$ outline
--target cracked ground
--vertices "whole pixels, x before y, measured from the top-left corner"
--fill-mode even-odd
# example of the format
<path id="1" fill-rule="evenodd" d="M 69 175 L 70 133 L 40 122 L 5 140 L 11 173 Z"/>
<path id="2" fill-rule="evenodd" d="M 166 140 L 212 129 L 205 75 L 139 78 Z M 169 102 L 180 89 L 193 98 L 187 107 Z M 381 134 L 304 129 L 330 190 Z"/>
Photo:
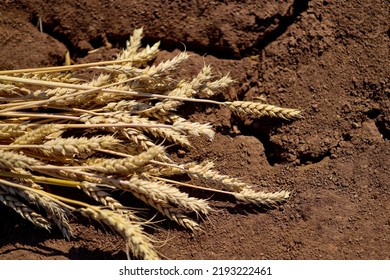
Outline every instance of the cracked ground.
<path id="1" fill-rule="evenodd" d="M 275 209 L 258 209 L 238 204 L 221 195 L 212 196 L 211 205 L 218 210 L 202 222 L 203 231 L 193 234 L 167 222 L 158 223 L 159 229 L 150 233 L 161 242 L 159 252 L 168 259 L 390 259 L 390 112 L 389 9 L 387 1 L 348 1 L 344 0 L 280 1 L 106 1 L 86 0 L 54 1 L 50 4 L 42 0 L 7 0 L 0 3 L 0 70 L 61 65 L 68 50 L 74 64 L 113 58 L 135 28 L 144 27 L 144 45 L 160 41 L 162 50 L 157 60 L 164 60 L 185 49 L 192 55 L 184 71 L 190 76 L 198 72 L 205 63 L 211 65 L 215 73 L 230 74 L 237 82 L 219 98 L 231 101 L 265 98 L 268 103 L 303 110 L 304 119 L 291 122 L 269 119 L 239 119 L 223 108 L 212 106 L 180 107 L 180 114 L 194 121 L 212 123 L 218 134 L 213 142 L 196 138 L 192 149 L 178 151 L 173 155 L 183 161 L 211 159 L 218 163 L 219 171 L 242 179 L 265 190 L 287 189 L 293 192 L 291 200 Z M 36 228 L 0 204 L 0 259 L 126 259 L 121 240 L 100 227 L 74 221 L 75 239 L 65 241 L 58 230 L 47 232 Z"/>

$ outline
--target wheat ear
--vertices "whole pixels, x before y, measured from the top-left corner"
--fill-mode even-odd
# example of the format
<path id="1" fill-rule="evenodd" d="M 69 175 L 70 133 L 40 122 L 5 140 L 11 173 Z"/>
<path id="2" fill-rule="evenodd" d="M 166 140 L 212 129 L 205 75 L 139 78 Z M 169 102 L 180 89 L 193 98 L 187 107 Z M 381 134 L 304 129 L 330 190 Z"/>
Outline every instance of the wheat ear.
<path id="1" fill-rule="evenodd" d="M 257 102 L 245 101 L 236 101 L 232 102 L 226 102 L 229 109 L 236 113 L 240 115 L 250 115 L 256 117 L 268 116 L 281 118 L 289 120 L 299 118 L 301 113 L 299 110 L 287 108 L 283 108 L 276 106 Z"/>
<path id="2" fill-rule="evenodd" d="M 240 191 L 241 192 L 235 193 L 233 193 L 237 200 L 247 203 L 249 203 L 259 205 L 274 206 L 279 203 L 283 203 L 284 202 L 289 198 L 290 194 L 288 191 L 282 191 L 270 193 L 262 192 L 256 192 L 251 189 L 245 188 Z"/>
<path id="3" fill-rule="evenodd" d="M 147 62 L 153 60 L 157 55 L 159 51 L 159 47 L 160 43 L 159 41 L 151 46 L 147 45 L 142 51 L 136 53 L 133 57 L 133 65 L 134 65 L 136 61 L 138 65 L 146 65 Z"/>
<path id="4" fill-rule="evenodd" d="M 143 167 L 149 163 L 153 159 L 164 152 L 163 147 L 159 146 L 154 146 L 145 151 L 138 155 L 119 159 L 104 159 L 99 158 L 97 159 L 87 160 L 86 164 L 88 169 L 95 170 L 102 173 L 109 174 L 122 174 L 126 175 L 134 171 Z"/>
<path id="5" fill-rule="evenodd" d="M 73 235 L 72 230 L 69 224 L 68 219 L 69 211 L 59 205 L 57 200 L 49 196 L 44 196 L 32 190 L 28 190 L 8 187 L 3 186 L 3 190 L 5 187 L 9 193 L 13 195 L 21 197 L 28 202 L 35 205 L 40 208 L 44 209 L 47 215 L 48 219 L 53 221 L 58 227 L 61 231 L 64 237 L 69 240 Z"/>
<path id="6" fill-rule="evenodd" d="M 190 82 L 181 82 L 172 90 L 168 94 L 169 97 L 176 97 L 180 99 L 195 100 L 191 98 L 196 94 L 196 92 L 202 88 L 205 79 L 209 79 L 202 74 L 200 74 Z M 182 104 L 182 100 L 165 100 L 155 104 L 153 107 L 144 110 L 139 112 L 144 115 L 153 117 L 160 116 L 159 118 L 164 118 L 162 117 L 170 112 L 176 110 L 176 108 Z"/>
<path id="7" fill-rule="evenodd" d="M 33 166 L 41 165 L 41 162 L 33 158 L 14 152 L 7 151 L 0 149 L 0 170 L 11 170 L 19 168 L 24 169 L 28 169 L 32 170 Z"/>
<path id="8" fill-rule="evenodd" d="M 214 164 L 211 162 L 204 162 L 203 164 L 199 164 L 191 166 L 187 166 L 188 170 L 188 175 L 193 178 L 202 180 L 208 182 L 212 182 L 224 186 L 227 190 L 236 192 L 240 192 L 244 188 L 248 186 L 248 184 L 244 183 L 237 178 L 233 178 L 227 175 L 223 175 L 212 169 Z"/>
<path id="9" fill-rule="evenodd" d="M 145 174 L 145 176 L 168 176 L 181 175 L 186 174 L 191 175 L 190 168 L 192 168 L 198 172 L 204 173 L 212 169 L 214 166 L 213 162 L 205 161 L 200 163 L 194 162 L 189 162 L 184 164 L 176 165 L 175 163 L 171 163 L 167 164 L 163 162 L 152 162 L 158 165 L 151 165 L 146 167 L 143 171 Z M 198 178 L 193 171 L 194 178 Z"/>
<path id="10" fill-rule="evenodd" d="M 135 196 L 144 201 L 148 203 L 149 198 L 156 201 L 163 201 L 172 203 L 178 206 L 181 206 L 190 210 L 196 213 L 208 214 L 211 209 L 207 202 L 204 200 L 192 197 L 189 197 L 187 193 L 183 193 L 176 188 L 170 185 L 161 182 L 157 182 L 140 179 L 137 175 L 133 175 L 129 180 L 117 180 L 106 177 L 102 178 L 102 183 L 114 186 L 118 188 L 132 192 Z"/>
<path id="11" fill-rule="evenodd" d="M 28 220 L 35 225 L 39 227 L 44 228 L 48 230 L 50 229 L 50 225 L 49 221 L 39 214 L 34 211 L 25 204 L 23 203 L 14 196 L 4 191 L 0 190 L 0 201 L 5 205 L 9 207 L 19 214 L 19 215 Z M 7 187 L 3 186 L 1 187 L 5 188 Z"/>
<path id="12" fill-rule="evenodd" d="M 83 215 L 90 218 L 103 223 L 107 225 L 123 237 L 126 241 L 131 250 L 136 257 L 146 260 L 155 260 L 159 259 L 158 255 L 153 247 L 150 242 L 150 238 L 147 237 L 143 231 L 140 225 L 133 222 L 127 219 L 122 215 L 109 210 L 99 208 L 91 206 L 87 208 L 80 208 L 78 211 Z"/>
<path id="13" fill-rule="evenodd" d="M 234 81 L 229 75 L 227 75 L 215 81 L 207 82 L 205 89 L 203 89 L 202 88 L 201 93 L 206 95 L 208 97 L 214 96 L 217 91 L 221 91 L 221 89 L 226 88 L 231 85 Z"/>
<path id="14" fill-rule="evenodd" d="M 102 108 L 102 111 L 110 112 L 125 111 L 129 113 L 133 113 L 144 110 L 145 109 L 150 107 L 150 105 L 138 102 L 134 100 L 122 100 L 118 102 L 111 102 Z"/>
<path id="15" fill-rule="evenodd" d="M 71 137 L 67 138 L 59 138 L 51 140 L 46 142 L 42 145 L 37 145 L 37 148 L 41 148 L 42 152 L 48 155 L 52 154 L 57 155 L 69 156 L 80 155 L 90 155 L 99 149 L 109 148 L 121 142 L 112 136 L 108 135 L 106 136 L 97 136 L 89 138 L 84 137 L 76 138 Z M 31 147 L 35 147 L 32 144 Z"/>
<path id="16" fill-rule="evenodd" d="M 199 224 L 181 212 L 179 208 L 173 206 L 167 201 L 163 199 L 159 198 L 155 196 L 145 195 L 139 192 L 131 192 L 139 199 L 147 204 L 151 206 L 166 217 L 184 227 L 193 231 L 199 230 L 200 227 Z M 209 211 L 209 209 L 206 210 Z"/>
<path id="17" fill-rule="evenodd" d="M 85 181 L 84 181 L 80 184 L 80 188 L 90 197 L 113 210 L 117 212 L 125 215 L 132 221 L 140 221 L 140 217 L 136 216 L 134 211 L 132 211 L 127 207 L 122 204 L 111 196 L 109 194 L 96 184 Z"/>
<path id="18" fill-rule="evenodd" d="M 29 192 L 25 191 L 26 195 L 30 203 L 34 203 L 38 206 L 41 206 L 46 212 L 49 219 L 53 220 L 62 233 L 64 237 L 69 241 L 73 235 L 73 234 L 68 218 L 69 211 L 68 211 L 60 206 L 52 199 L 46 196 L 42 196 L 33 192 Z"/>
<path id="19" fill-rule="evenodd" d="M 146 175 L 144 176 L 168 176 L 166 177 L 177 175 L 187 174 L 187 171 L 179 166 L 175 167 L 176 166 L 161 166 L 149 165 L 144 168 L 143 171 Z"/>
<path id="20" fill-rule="evenodd" d="M 0 96 L 5 97 L 3 96 L 8 97 L 21 96 L 26 97 L 30 92 L 31 91 L 25 88 L 9 84 L 6 84 L 0 83 Z"/>
<path id="21" fill-rule="evenodd" d="M 141 127 L 140 129 L 156 137 L 165 139 L 173 143 L 176 143 L 184 147 L 191 147 L 191 145 L 187 137 L 184 135 L 175 130 L 171 129 L 163 128 L 159 128 L 147 127 L 150 125 L 157 125 L 157 123 L 146 118 L 142 118 L 137 116 L 130 116 L 126 118 L 123 121 L 141 125 L 145 125 L 145 127 Z"/>
<path id="22" fill-rule="evenodd" d="M 128 191 L 131 191 L 133 195 L 142 201 L 156 209 L 159 212 L 168 218 L 176 222 L 180 225 L 193 231 L 197 231 L 200 227 L 198 223 L 192 220 L 181 212 L 179 208 L 173 206 L 166 200 L 160 198 L 161 196 L 157 196 L 153 194 L 150 196 L 143 193 L 137 191 L 138 187 L 135 188 L 130 185 L 128 181 L 106 178 L 99 176 L 101 177 L 89 177 L 90 181 L 94 181 L 99 182 L 107 186 L 114 186 L 116 190 L 120 189 Z M 139 218 L 131 212 L 127 212 L 120 209 L 119 208 L 118 212 L 129 217 L 130 220 L 135 221 L 139 221 Z M 85 188 L 89 188 L 95 184 L 87 182 L 83 182 L 80 186 L 84 185 Z M 207 205 L 206 209 L 201 210 L 204 213 L 210 211 L 211 207 L 210 209 Z M 156 186 L 156 184 L 149 186 L 152 188 Z M 97 196 L 97 194 L 92 194 L 91 197 Z M 94 198 L 100 201 L 101 197 Z M 144 185 L 146 185 L 147 181 L 143 181 Z M 106 202 L 101 201 L 104 205 Z M 96 191 L 94 189 L 91 193 Z M 106 205 L 110 207 L 113 205 Z M 86 192 L 90 192 L 89 190 Z"/>
<path id="23" fill-rule="evenodd" d="M 141 46 L 141 42 L 142 38 L 143 28 L 139 28 L 134 30 L 132 36 L 130 36 L 130 38 L 126 43 L 126 48 L 119 53 L 117 59 L 117 60 L 132 59 L 137 52 L 138 50 Z"/>
<path id="24" fill-rule="evenodd" d="M 38 144 L 42 142 L 46 137 L 55 132 L 58 132 L 61 128 L 58 126 L 54 124 L 47 124 L 39 127 L 35 129 L 28 131 L 24 134 L 14 140 L 14 142 L 10 145 L 31 144 Z"/>
<path id="25" fill-rule="evenodd" d="M 24 134 L 28 126 L 23 124 L 6 124 L 0 126 L 0 139 L 9 140 L 20 136 Z"/>
<path id="26" fill-rule="evenodd" d="M 207 123 L 203 124 L 196 122 L 191 122 L 186 120 L 182 118 L 176 118 L 174 124 L 173 122 L 173 127 L 174 127 L 183 131 L 190 135 L 198 136 L 202 135 L 207 137 L 210 141 L 214 138 L 215 134 L 214 130 L 212 128 L 211 124 Z"/>
<path id="27" fill-rule="evenodd" d="M 130 144 L 124 145 L 118 145 L 115 149 L 116 152 L 122 153 L 126 155 L 137 155 L 153 147 L 157 146 L 146 136 L 140 131 L 136 129 L 131 128 L 127 129 L 123 129 L 119 130 L 119 131 L 126 139 L 130 141 Z M 168 162 L 172 160 L 164 153 L 160 153 L 162 154 L 157 155 L 157 159 L 163 161 Z"/>
<path id="28" fill-rule="evenodd" d="M 172 128 L 166 128 L 162 125 L 154 121 L 152 121 L 146 118 L 142 118 L 138 116 L 134 116 L 130 115 L 125 112 L 116 112 L 109 115 L 105 115 L 93 116 L 87 114 L 80 117 L 79 121 L 92 124 L 105 123 L 109 124 L 120 123 L 124 123 L 137 125 L 137 129 L 144 131 L 156 137 L 165 139 L 171 142 L 179 144 L 183 146 L 190 147 L 191 145 L 189 141 L 186 136 L 180 133 Z"/>
<path id="29" fill-rule="evenodd" d="M 150 198 L 145 197 L 141 198 L 140 199 L 154 208 L 166 217 L 187 229 L 189 229 L 194 232 L 200 229 L 200 225 L 198 223 L 191 219 L 180 211 L 181 210 L 176 207 L 174 207 L 168 203 L 162 200 L 158 200 Z"/>
<path id="30" fill-rule="evenodd" d="M 181 52 L 176 56 L 173 59 L 162 62 L 156 66 L 154 65 L 145 69 L 144 70 L 141 74 L 141 78 L 149 78 L 151 77 L 155 79 L 156 78 L 170 74 L 172 71 L 176 70 L 179 65 L 184 61 L 188 59 L 189 55 L 185 52 Z"/>
<path id="31" fill-rule="evenodd" d="M 52 73 L 38 72 L 34 72 L 32 73 L 22 73 L 21 77 L 26 78 L 38 80 L 50 81 L 54 82 L 58 82 L 75 83 L 73 84 L 81 83 L 81 80 L 72 76 L 72 74 L 68 73 Z"/>

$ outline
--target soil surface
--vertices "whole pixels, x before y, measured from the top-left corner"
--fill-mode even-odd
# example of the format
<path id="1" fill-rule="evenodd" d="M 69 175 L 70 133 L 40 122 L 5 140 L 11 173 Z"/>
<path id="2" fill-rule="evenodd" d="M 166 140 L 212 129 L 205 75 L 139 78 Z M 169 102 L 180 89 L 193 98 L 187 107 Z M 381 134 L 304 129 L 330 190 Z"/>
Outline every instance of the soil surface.
<path id="1" fill-rule="evenodd" d="M 192 120 L 213 123 L 218 135 L 212 143 L 202 139 L 194 139 L 194 148 L 176 153 L 182 161 L 212 159 L 218 163 L 219 172 L 232 175 L 268 191 L 287 189 L 294 193 L 288 202 L 275 209 L 260 209 L 239 204 L 224 196 L 212 196 L 211 203 L 217 210 L 202 222 L 203 231 L 192 234 L 168 222 L 157 224 L 161 229 L 150 233 L 158 240 L 159 252 L 167 259 L 390 259 L 390 62 L 389 48 L 390 38 L 388 1 L 284 0 L 210 1 L 206 0 L 138 1 L 56 0 L 3 0 L 0 4 L 0 70 L 9 69 L 61 65 L 68 49 L 75 63 L 111 58 L 121 49 L 135 28 L 144 27 L 144 45 L 160 41 L 162 51 L 157 60 L 166 59 L 185 47 L 192 55 L 185 69 L 192 76 L 205 64 L 211 64 L 215 73 L 229 73 L 237 81 L 227 92 L 215 98 L 230 100 L 253 100 L 262 96 L 271 104 L 303 110 L 304 119 L 288 122 L 272 119 L 239 119 L 222 108 L 211 106 L 181 107 L 181 114 Z M 126 259 L 123 242 L 100 227 L 74 221 L 75 239 L 65 241 L 56 229 L 50 233 L 36 228 L 9 209 L 0 204 L 0 259 Z M 93 55 L 87 52 L 100 48 Z"/>

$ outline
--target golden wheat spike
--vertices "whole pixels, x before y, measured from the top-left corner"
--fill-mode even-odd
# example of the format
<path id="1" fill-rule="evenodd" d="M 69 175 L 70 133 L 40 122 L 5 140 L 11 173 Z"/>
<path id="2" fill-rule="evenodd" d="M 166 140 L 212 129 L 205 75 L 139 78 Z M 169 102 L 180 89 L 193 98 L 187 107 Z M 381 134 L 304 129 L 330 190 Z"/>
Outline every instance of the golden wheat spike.
<path id="1" fill-rule="evenodd" d="M 270 206 L 275 206 L 276 204 L 284 202 L 289 198 L 290 194 L 288 191 L 282 191 L 270 193 L 262 192 L 256 192 L 251 189 L 247 188 L 244 188 L 244 189 L 237 193 L 233 193 L 237 200 L 247 203 Z"/>
<path id="2" fill-rule="evenodd" d="M 104 209 L 96 207 L 90 207 L 88 208 L 80 208 L 78 211 L 83 215 L 87 217 L 103 223 L 110 227 L 124 238 L 131 250 L 134 255 L 139 258 L 147 260 L 155 260 L 159 259 L 158 255 L 150 242 L 150 240 L 143 231 L 140 225 L 133 222 L 127 219 L 122 215 L 109 210 Z"/>
<path id="3" fill-rule="evenodd" d="M 137 215 L 136 217 L 135 211 L 130 210 L 130 209 L 111 196 L 103 188 L 98 186 L 98 184 L 92 183 L 85 181 L 83 181 L 80 185 L 80 187 L 88 196 L 92 198 L 96 201 L 108 207 L 112 210 L 119 213 L 126 215 L 131 221 L 141 221 L 141 220 Z"/>
<path id="4" fill-rule="evenodd" d="M 13 138 L 16 138 L 24 134 L 27 128 L 27 125 L 23 124 L 5 124 L 0 126 L 0 139 L 9 140 L 9 141 L 13 141 Z"/>
<path id="5" fill-rule="evenodd" d="M 51 226 L 49 221 L 41 215 L 33 210 L 14 196 L 4 191 L 0 190 L 0 202 L 9 207 L 19 214 L 19 215 L 28 220 L 35 225 L 42 228 L 49 230 Z"/>
<path id="6" fill-rule="evenodd" d="M 34 129 L 28 131 L 14 140 L 14 141 L 11 145 L 32 144 L 39 144 L 44 141 L 46 137 L 53 133 L 60 131 L 61 129 L 60 127 L 55 125 L 56 124 L 46 124 Z"/>
<path id="7" fill-rule="evenodd" d="M 256 117 L 260 117 L 265 116 L 282 118 L 287 120 L 296 119 L 300 117 L 301 111 L 296 109 L 284 108 L 276 106 L 257 102 L 245 101 L 233 101 L 235 102 L 226 103 L 231 110 L 236 113 L 240 115 L 248 115 Z"/>
<path id="8" fill-rule="evenodd" d="M 1 149 L 0 150 L 0 171 L 3 170 L 10 170 L 18 168 L 23 169 L 30 169 L 38 165 L 43 165 L 40 161 L 36 159 L 16 152 L 8 151 Z"/>
<path id="9" fill-rule="evenodd" d="M 160 146 L 154 146 L 136 156 L 129 157 L 118 159 L 97 159 L 87 160 L 86 164 L 88 164 L 87 168 L 93 170 L 106 174 L 120 174 L 125 175 L 130 173 L 136 170 L 141 168 L 150 163 L 151 160 L 155 158 L 159 155 L 163 153 L 164 149 Z"/>

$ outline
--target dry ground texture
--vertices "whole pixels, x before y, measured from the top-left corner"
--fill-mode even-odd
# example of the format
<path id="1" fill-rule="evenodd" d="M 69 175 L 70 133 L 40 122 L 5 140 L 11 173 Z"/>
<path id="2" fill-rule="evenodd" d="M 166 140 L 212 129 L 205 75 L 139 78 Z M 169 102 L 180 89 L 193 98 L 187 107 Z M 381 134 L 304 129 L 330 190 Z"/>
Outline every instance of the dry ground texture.
<path id="1" fill-rule="evenodd" d="M 387 1 L 335 1 L 331 0 L 291 1 L 72 1 L 19 1 L 5 0 L 0 3 L 0 70 L 62 65 L 68 50 L 72 61 L 78 64 L 115 58 L 134 29 L 144 26 L 144 46 L 162 41 L 156 63 L 172 58 L 185 48 L 191 56 L 180 74 L 189 77 L 197 75 L 204 65 L 212 65 L 213 73 L 228 74 L 237 81 L 226 90 L 212 98 L 217 101 L 228 100 L 258 101 L 264 97 L 268 103 L 302 110 L 304 118 L 290 122 L 272 118 L 239 117 L 226 107 L 209 104 L 182 105 L 178 110 L 179 115 L 194 122 L 211 122 L 217 134 L 212 142 L 202 137 L 192 139 L 192 148 L 172 147 L 171 157 L 178 162 L 213 160 L 219 172 L 240 178 L 261 190 L 274 191 L 286 189 L 292 192 L 290 199 L 276 208 L 270 209 L 238 203 L 231 196 L 187 189 L 194 196 L 208 199 L 215 211 L 200 223 L 203 230 L 193 233 L 169 221 L 154 224 L 160 229 L 146 229 L 153 238 L 163 242 L 155 244 L 163 257 L 170 259 L 390 259 L 390 160 L 390 115 L 389 6 Z M 33 225 L 4 205 L 0 205 L 0 259 L 126 259 L 123 241 L 105 227 L 82 220 L 70 219 L 75 235 L 70 241 L 64 239 L 60 230 L 54 228 L 50 233 Z M 191 179 L 177 178 L 191 184 Z M 137 207 L 146 208 L 146 204 L 138 203 Z M 163 220 L 163 216 L 157 216 L 155 220 Z M 156 213 L 149 210 L 151 217 Z"/>

